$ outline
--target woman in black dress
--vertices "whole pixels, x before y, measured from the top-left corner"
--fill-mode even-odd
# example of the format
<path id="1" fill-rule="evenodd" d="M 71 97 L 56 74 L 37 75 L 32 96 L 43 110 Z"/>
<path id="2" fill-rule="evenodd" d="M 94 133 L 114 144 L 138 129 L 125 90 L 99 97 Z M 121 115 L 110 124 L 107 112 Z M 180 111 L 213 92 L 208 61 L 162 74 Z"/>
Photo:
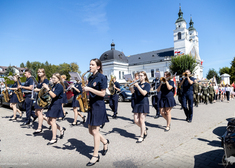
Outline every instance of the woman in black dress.
<path id="1" fill-rule="evenodd" d="M 73 98 L 72 105 L 74 113 L 74 122 L 72 124 L 73 126 L 77 125 L 77 120 L 78 114 L 83 120 L 83 124 L 85 121 L 85 117 L 87 116 L 83 116 L 79 111 L 78 113 L 78 107 L 80 107 L 78 100 L 76 99 L 78 95 L 82 93 L 82 91 L 81 82 L 80 84 L 78 80 L 77 83 L 71 86 L 71 87 L 73 90 L 74 97 Z"/>
<path id="2" fill-rule="evenodd" d="M 88 111 L 88 115 L 87 120 L 89 132 L 94 138 L 94 151 L 93 155 L 91 159 L 87 164 L 87 166 L 91 166 L 98 162 L 100 158 L 98 154 L 99 147 L 100 143 L 100 140 L 103 144 L 103 150 L 102 155 L 104 155 L 107 153 L 108 149 L 109 140 L 104 138 L 99 132 L 100 126 L 109 121 L 107 116 L 105 104 L 104 99 L 105 93 L 107 86 L 107 81 L 106 77 L 102 74 L 102 64 L 100 60 L 96 58 L 97 59 L 92 59 L 90 62 L 90 72 L 93 74 L 89 77 L 88 82 L 88 86 L 84 87 L 83 86 L 83 91 L 89 91 L 89 102 L 90 108 Z"/>
<path id="3" fill-rule="evenodd" d="M 140 127 L 140 137 L 136 142 L 136 143 L 140 143 L 146 138 L 147 134 L 147 129 L 148 129 L 145 125 L 145 120 L 146 116 L 149 112 L 149 105 L 148 94 L 150 90 L 150 86 L 148 78 L 146 72 L 142 71 L 139 74 L 139 78 L 140 82 L 138 84 L 138 82 L 133 85 L 136 87 L 130 87 L 130 90 L 132 94 L 135 93 L 136 98 L 133 110 L 134 116 L 134 121 L 136 124 L 136 125 Z"/>
<path id="4" fill-rule="evenodd" d="M 51 125 L 52 133 L 52 137 L 51 141 L 46 145 L 51 145 L 57 142 L 56 136 L 57 132 L 57 128 L 60 132 L 60 139 L 62 139 L 64 135 L 65 128 L 60 126 L 56 123 L 56 118 L 63 117 L 64 117 L 64 114 L 62 108 L 62 101 L 61 99 L 63 98 L 64 88 L 63 83 L 61 77 L 59 73 L 54 73 L 52 77 L 52 80 L 54 84 L 52 90 L 50 90 L 48 85 L 44 83 L 43 82 L 43 87 L 46 88 L 52 99 L 51 105 L 50 105 L 46 114 L 46 115 L 48 118 L 48 124 Z"/>
<path id="5" fill-rule="evenodd" d="M 16 120 L 17 118 L 16 113 L 17 111 L 20 115 L 20 118 L 22 118 L 23 111 L 22 113 L 17 107 L 17 103 L 19 103 L 17 96 L 14 92 L 15 91 L 19 88 L 17 88 L 18 86 L 17 82 L 18 76 L 19 75 L 16 75 L 13 77 L 15 82 L 10 89 L 8 86 L 7 89 L 12 90 L 10 98 L 10 106 L 13 110 L 13 117 L 9 119 L 12 120 Z M 20 81 L 19 84 L 21 84 Z"/>
<path id="6" fill-rule="evenodd" d="M 38 117 L 38 126 L 37 130 L 32 134 L 37 134 L 42 132 L 42 128 L 43 120 L 44 119 L 47 121 L 45 117 L 43 117 L 43 112 L 44 108 L 39 106 L 37 103 L 38 96 L 36 99 L 35 107 L 34 105 L 35 111 L 35 113 Z M 45 70 L 43 68 L 39 68 L 41 69 L 38 69 L 37 74 L 38 72 L 38 82 L 37 86 L 34 90 L 35 92 L 39 92 L 41 90 L 43 83 L 48 84 L 49 84 L 49 80 L 46 77 Z"/>
<path id="7" fill-rule="evenodd" d="M 163 117 L 167 122 L 167 127 L 166 125 L 165 131 L 169 131 L 170 130 L 171 116 L 171 110 L 176 104 L 174 97 L 174 82 L 170 80 L 171 74 L 171 73 L 167 71 L 164 73 L 164 77 L 166 80 L 164 83 L 161 79 L 161 82 L 157 90 L 158 92 L 161 91 L 160 107 L 160 112 Z"/>

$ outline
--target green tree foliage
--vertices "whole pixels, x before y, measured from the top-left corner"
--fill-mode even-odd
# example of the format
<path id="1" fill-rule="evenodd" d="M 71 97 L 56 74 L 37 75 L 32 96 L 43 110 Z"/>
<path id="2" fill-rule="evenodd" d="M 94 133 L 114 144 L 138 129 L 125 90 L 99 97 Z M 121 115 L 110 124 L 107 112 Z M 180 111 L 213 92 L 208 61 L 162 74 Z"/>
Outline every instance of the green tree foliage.
<path id="1" fill-rule="evenodd" d="M 191 71 L 191 73 L 194 73 L 196 69 L 196 67 L 198 64 L 196 61 L 196 59 L 189 55 L 181 55 L 179 56 L 171 57 L 171 60 L 170 67 L 169 67 L 172 74 L 178 73 L 176 74 L 179 75 L 180 75 L 187 70 L 187 69 Z"/>
<path id="2" fill-rule="evenodd" d="M 214 77 L 215 76 L 217 83 L 220 83 L 221 78 L 220 78 L 219 74 L 214 70 L 216 69 L 209 69 L 208 73 L 207 73 L 206 77 L 208 80 Z"/>
<path id="3" fill-rule="evenodd" d="M 10 72 L 12 76 L 15 72 L 14 68 L 12 66 L 8 66 L 8 67 L 5 73 L 6 76 L 9 76 Z"/>
<path id="4" fill-rule="evenodd" d="M 224 67 L 219 69 L 219 74 L 221 75 L 225 73 L 228 74 L 230 74 L 230 68 L 228 67 Z"/>
<path id="5" fill-rule="evenodd" d="M 80 75 L 81 71 L 79 70 L 79 66 L 75 63 L 73 62 L 69 64 L 68 63 L 58 64 L 60 65 L 55 65 L 48 63 L 48 61 L 44 62 L 46 63 L 35 62 L 31 62 L 27 61 L 26 64 L 22 63 L 21 64 L 22 68 L 25 64 L 27 68 L 28 68 L 32 71 L 32 75 L 37 79 L 37 70 L 40 68 L 44 68 L 46 75 L 48 79 L 55 73 L 57 72 L 61 74 L 61 75 L 63 74 L 67 76 L 67 80 L 69 80 L 70 76 L 69 73 L 70 71 L 74 72 L 78 72 Z"/>
<path id="6" fill-rule="evenodd" d="M 229 83 L 235 82 L 235 57 L 234 57 L 231 63 L 230 74 L 231 78 L 230 76 L 230 80 L 231 82 Z"/>
<path id="7" fill-rule="evenodd" d="M 21 63 L 20 66 L 22 68 L 26 67 L 25 66 L 24 63 Z"/>

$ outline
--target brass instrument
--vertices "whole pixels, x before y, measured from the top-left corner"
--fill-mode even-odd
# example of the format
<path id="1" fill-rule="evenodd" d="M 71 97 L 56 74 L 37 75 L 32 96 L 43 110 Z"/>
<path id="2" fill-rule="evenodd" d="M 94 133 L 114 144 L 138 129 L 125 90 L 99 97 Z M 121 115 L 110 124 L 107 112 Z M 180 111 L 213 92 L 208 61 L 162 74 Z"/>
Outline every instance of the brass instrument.
<path id="1" fill-rule="evenodd" d="M 44 108 L 49 106 L 51 103 L 52 99 L 49 93 L 46 88 L 42 87 L 39 92 L 38 95 L 37 103 L 39 106 Z M 49 89 L 51 90 L 52 87 L 49 83 Z"/>
<path id="2" fill-rule="evenodd" d="M 17 95 L 17 97 L 19 102 L 23 102 L 24 100 L 23 93 L 21 89 L 22 88 L 19 88 L 13 92 Z M 17 79 L 17 86 L 21 85 L 19 83 L 19 76 Z"/>
<path id="3" fill-rule="evenodd" d="M 114 81 L 113 83 L 114 76 L 111 75 L 111 78 L 109 84 L 109 90 L 111 95 L 114 95 L 115 94 Z"/>
<path id="4" fill-rule="evenodd" d="M 5 79 L 5 90 L 2 91 L 3 97 L 4 95 L 5 102 L 9 102 L 10 101 L 9 94 L 7 87 L 7 83 Z"/>
<path id="5" fill-rule="evenodd" d="M 175 75 L 165 78 L 166 77 L 161 77 L 160 80 L 161 82 L 166 83 L 166 81 L 167 81 L 174 78 L 175 77 L 177 73 L 173 74 Z"/>
<path id="6" fill-rule="evenodd" d="M 190 74 L 189 76 L 188 75 L 185 71 L 182 75 L 184 77 L 191 77 L 195 75 L 194 74 Z"/>
<path id="7" fill-rule="evenodd" d="M 139 82 L 140 80 L 139 79 L 127 85 L 129 87 L 133 86 L 134 84 Z"/>
<path id="8" fill-rule="evenodd" d="M 80 93 L 76 98 L 76 100 L 78 100 L 80 107 L 81 111 L 83 112 L 87 112 L 89 109 L 88 103 L 87 94 L 84 90 L 81 95 Z M 82 87 L 85 87 L 86 85 L 84 78 L 85 75 L 89 72 L 91 71 L 89 70 L 84 73 L 83 74 L 81 78 L 82 78 Z"/>

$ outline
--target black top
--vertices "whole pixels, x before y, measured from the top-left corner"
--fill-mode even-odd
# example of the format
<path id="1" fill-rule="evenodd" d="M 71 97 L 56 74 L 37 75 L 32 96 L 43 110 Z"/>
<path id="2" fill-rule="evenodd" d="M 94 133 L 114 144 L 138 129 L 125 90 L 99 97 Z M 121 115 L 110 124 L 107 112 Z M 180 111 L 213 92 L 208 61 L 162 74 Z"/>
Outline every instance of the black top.
<path id="1" fill-rule="evenodd" d="M 167 87 L 166 84 L 162 84 L 161 88 L 161 92 L 163 97 L 166 96 L 164 97 L 174 96 L 174 82 L 170 80 L 168 81 L 169 85 L 171 85 L 173 87 L 170 91 Z"/>
<path id="2" fill-rule="evenodd" d="M 184 81 L 184 82 L 181 87 L 182 88 L 184 93 L 189 91 L 193 91 L 193 83 L 191 86 L 189 83 L 187 77 Z M 191 81 L 192 80 L 194 83 L 195 79 L 196 78 L 191 77 L 189 77 Z M 183 80 L 182 78 L 181 81 Z"/>
<path id="3" fill-rule="evenodd" d="M 43 83 L 48 84 L 49 84 L 49 80 L 48 79 L 44 79 L 42 83 L 41 84 L 39 80 L 38 83 L 37 88 L 40 89 L 42 88 Z"/>

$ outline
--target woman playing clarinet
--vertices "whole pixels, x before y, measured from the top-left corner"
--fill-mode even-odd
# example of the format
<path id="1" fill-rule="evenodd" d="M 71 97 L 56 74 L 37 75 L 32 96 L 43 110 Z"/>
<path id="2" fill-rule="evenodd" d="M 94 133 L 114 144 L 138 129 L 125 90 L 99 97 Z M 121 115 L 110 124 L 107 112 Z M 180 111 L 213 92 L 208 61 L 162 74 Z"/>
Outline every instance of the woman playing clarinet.
<path id="1" fill-rule="evenodd" d="M 90 61 L 90 72 L 93 75 L 89 77 L 88 82 L 88 86 L 83 87 L 83 91 L 88 91 L 89 93 L 90 104 L 90 108 L 88 111 L 88 115 L 87 120 L 89 132 L 93 137 L 94 139 L 94 151 L 93 155 L 91 159 L 87 164 L 87 166 L 91 166 L 95 164 L 97 162 L 99 162 L 100 157 L 98 154 L 99 147 L 100 143 L 100 140 L 103 144 L 103 148 L 102 155 L 106 155 L 108 148 L 109 140 L 104 138 L 99 132 L 100 126 L 109 121 L 107 116 L 104 99 L 105 93 L 107 86 L 107 81 L 106 77 L 101 73 L 103 73 L 102 68 L 102 64 L 100 60 L 96 58 Z"/>
<path id="2" fill-rule="evenodd" d="M 130 87 L 130 90 L 132 94 L 135 93 L 136 98 L 133 110 L 134 116 L 134 121 L 136 124 L 136 125 L 140 127 L 140 138 L 135 142 L 137 143 L 141 143 L 147 136 L 147 132 L 148 128 L 145 125 L 145 120 L 146 116 L 149 112 L 149 105 L 148 94 L 150 90 L 150 86 L 148 78 L 146 72 L 142 71 L 139 74 L 139 78 L 140 82 L 133 85 L 136 87 Z"/>

